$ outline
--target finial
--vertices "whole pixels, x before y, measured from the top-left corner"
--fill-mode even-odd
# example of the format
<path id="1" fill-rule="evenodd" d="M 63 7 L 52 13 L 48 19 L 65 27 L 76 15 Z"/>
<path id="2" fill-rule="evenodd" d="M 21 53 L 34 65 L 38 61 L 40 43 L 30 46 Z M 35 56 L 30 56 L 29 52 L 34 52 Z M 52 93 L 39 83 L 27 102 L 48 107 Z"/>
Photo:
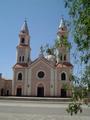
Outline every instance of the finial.
<path id="1" fill-rule="evenodd" d="M 41 44 L 40 51 L 42 55 L 44 52 L 43 46 Z"/>
<path id="2" fill-rule="evenodd" d="M 62 13 L 61 18 L 62 19 L 64 19 L 64 15 Z"/>
<path id="3" fill-rule="evenodd" d="M 65 25 L 65 23 L 63 15 L 61 15 L 61 20 L 60 21 L 59 28 L 66 26 Z"/>
<path id="4" fill-rule="evenodd" d="M 27 23 L 27 19 L 26 16 L 24 22 Z"/>
<path id="5" fill-rule="evenodd" d="M 41 57 L 45 56 L 43 55 L 44 51 L 42 44 L 40 48 L 40 52 L 39 56 Z"/>
<path id="6" fill-rule="evenodd" d="M 29 34 L 28 26 L 27 23 L 27 19 L 25 17 L 24 23 L 21 28 L 21 32 Z"/>

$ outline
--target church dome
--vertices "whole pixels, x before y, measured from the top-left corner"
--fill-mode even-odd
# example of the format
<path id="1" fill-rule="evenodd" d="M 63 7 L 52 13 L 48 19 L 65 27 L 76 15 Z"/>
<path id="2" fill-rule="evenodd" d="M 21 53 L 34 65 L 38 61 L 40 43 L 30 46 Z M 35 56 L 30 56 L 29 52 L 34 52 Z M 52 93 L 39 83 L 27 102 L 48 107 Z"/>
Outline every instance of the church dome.
<path id="1" fill-rule="evenodd" d="M 53 63 L 55 63 L 55 56 L 53 55 L 48 55 L 44 57 L 49 61 Z"/>

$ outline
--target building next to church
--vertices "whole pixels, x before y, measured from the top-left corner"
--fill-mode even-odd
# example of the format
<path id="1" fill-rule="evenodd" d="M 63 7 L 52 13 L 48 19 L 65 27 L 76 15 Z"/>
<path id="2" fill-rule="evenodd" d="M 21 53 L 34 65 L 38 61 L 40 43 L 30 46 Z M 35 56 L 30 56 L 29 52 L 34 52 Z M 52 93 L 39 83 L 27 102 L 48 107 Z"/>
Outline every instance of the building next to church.
<path id="1" fill-rule="evenodd" d="M 43 53 L 43 51 L 41 47 L 41 51 L 38 57 L 38 58 L 33 61 L 31 59 L 31 51 L 30 40 L 30 36 L 28 26 L 26 20 L 24 23 L 19 33 L 19 43 L 16 48 L 17 52 L 16 60 L 16 64 L 13 67 L 13 72 L 12 91 L 12 95 L 16 96 L 53 96 L 62 97 L 71 96 L 71 79 L 72 69 L 73 67 L 71 63 L 70 62 L 70 51 L 68 47 L 63 43 L 64 39 L 62 38 L 68 38 L 68 32 L 67 27 L 63 18 L 62 17 L 57 33 L 57 39 L 61 39 L 62 40 L 58 42 L 61 42 L 55 50 L 55 54 L 47 54 L 46 57 Z M 68 89 L 64 89 L 66 85 Z M 36 44 L 38 44 L 37 42 Z"/>
<path id="2" fill-rule="evenodd" d="M 10 80 L 3 78 L 1 72 L 0 74 L 0 96 L 8 96 L 12 95 L 12 80 Z"/>

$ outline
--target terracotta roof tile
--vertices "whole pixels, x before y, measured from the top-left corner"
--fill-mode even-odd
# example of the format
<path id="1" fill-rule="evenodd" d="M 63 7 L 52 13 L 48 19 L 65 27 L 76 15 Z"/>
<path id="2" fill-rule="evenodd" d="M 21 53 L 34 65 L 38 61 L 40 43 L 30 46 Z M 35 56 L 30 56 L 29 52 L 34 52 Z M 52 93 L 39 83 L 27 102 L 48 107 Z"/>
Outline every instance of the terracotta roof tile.
<path id="1" fill-rule="evenodd" d="M 73 67 L 73 65 L 71 63 L 67 62 L 63 62 L 56 64 L 56 68 L 69 67 Z"/>
<path id="2" fill-rule="evenodd" d="M 14 65 L 14 68 L 21 68 L 28 67 L 28 64 L 26 63 L 18 63 Z"/>
<path id="3" fill-rule="evenodd" d="M 28 47 L 28 45 L 23 44 L 22 46 L 20 43 L 19 47 Z"/>

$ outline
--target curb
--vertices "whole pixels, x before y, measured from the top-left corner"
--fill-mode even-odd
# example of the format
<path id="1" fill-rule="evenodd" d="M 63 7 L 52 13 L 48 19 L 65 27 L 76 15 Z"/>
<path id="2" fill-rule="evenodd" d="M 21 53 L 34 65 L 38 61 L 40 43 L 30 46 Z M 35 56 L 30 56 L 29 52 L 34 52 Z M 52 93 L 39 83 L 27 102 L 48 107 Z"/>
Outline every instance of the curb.
<path id="1" fill-rule="evenodd" d="M 71 102 L 71 98 L 51 98 L 47 97 L 49 98 L 43 97 L 5 97 L 7 96 L 1 97 L 0 95 L 0 100 L 8 100 L 19 101 L 23 101 L 36 102 L 40 102 L 49 103 L 47 102 L 52 103 L 62 103 L 62 104 L 66 103 L 70 103 Z"/>

